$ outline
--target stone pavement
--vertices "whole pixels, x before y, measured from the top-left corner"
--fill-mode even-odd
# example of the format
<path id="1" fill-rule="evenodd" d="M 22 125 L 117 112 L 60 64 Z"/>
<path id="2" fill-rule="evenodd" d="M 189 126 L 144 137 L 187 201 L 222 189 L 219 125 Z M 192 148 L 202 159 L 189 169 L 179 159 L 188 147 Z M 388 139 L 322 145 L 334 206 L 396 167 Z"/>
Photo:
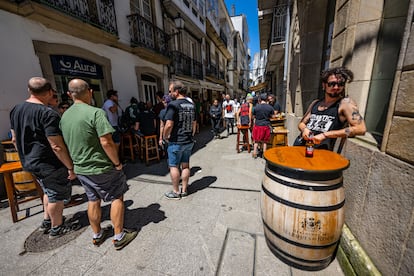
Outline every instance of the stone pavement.
<path id="1" fill-rule="evenodd" d="M 254 159 L 246 152 L 236 153 L 236 135 L 214 141 L 209 129 L 203 129 L 196 137 L 197 141 L 194 153 L 191 158 L 190 196 L 177 201 L 164 198 L 163 194 L 171 188 L 166 160 L 146 166 L 142 162 L 128 163 L 125 169 L 128 177 L 129 191 L 125 194 L 126 208 L 126 226 L 139 229 L 138 237 L 121 251 L 115 251 L 109 239 L 99 247 L 94 247 L 91 242 L 91 231 L 89 225 L 84 225 L 84 231 L 68 242 L 50 250 L 36 253 L 30 252 L 24 253 L 25 240 L 37 227 L 42 219 L 41 206 L 30 207 L 30 216 L 16 223 L 12 223 L 10 211 L 7 207 L 0 208 L 0 232 L 2 243 L 0 258 L 0 275 L 188 275 L 344 275 L 336 259 L 327 269 L 316 272 L 307 272 L 292 268 L 277 259 L 269 250 L 265 241 L 260 212 L 260 191 L 265 162 L 262 158 Z M 75 214 L 82 215 L 85 219 L 87 203 L 64 209 L 64 214 L 68 217 Z M 103 226 L 110 224 L 108 204 L 104 204 Z M 84 194 L 81 186 L 74 186 L 73 193 Z M 27 203 L 27 206 L 39 205 L 41 200 Z M 18 216 L 24 216 L 25 212 L 21 211 Z"/>

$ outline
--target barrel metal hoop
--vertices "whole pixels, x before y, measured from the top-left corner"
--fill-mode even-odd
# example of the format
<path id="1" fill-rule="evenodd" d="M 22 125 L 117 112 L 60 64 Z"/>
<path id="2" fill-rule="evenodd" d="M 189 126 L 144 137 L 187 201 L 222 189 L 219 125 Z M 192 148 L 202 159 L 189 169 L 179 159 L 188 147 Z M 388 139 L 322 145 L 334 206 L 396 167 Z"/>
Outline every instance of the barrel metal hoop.
<path id="1" fill-rule="evenodd" d="M 262 188 L 264 193 L 275 201 L 293 208 L 309 211 L 322 212 L 326 212 L 335 211 L 343 207 L 345 203 L 345 200 L 344 200 L 338 204 L 329 206 L 323 206 L 323 207 L 304 205 L 295 203 L 281 198 L 275 195 L 265 188 L 265 187 L 262 182 Z"/>
<path id="2" fill-rule="evenodd" d="M 286 252 L 282 250 L 271 242 L 269 239 L 265 239 L 271 251 L 280 259 L 287 264 L 293 267 L 304 270 L 311 271 L 317 271 L 321 270 L 325 268 L 331 263 L 335 256 L 333 256 L 327 259 L 318 260 L 312 261 L 314 260 L 307 260 L 303 259 L 293 256 Z M 299 264 L 292 261 L 287 258 L 290 258 L 300 262 L 308 263 L 310 265 L 308 266 Z M 311 266 L 311 264 L 319 264 L 319 266 Z"/>
<path id="3" fill-rule="evenodd" d="M 268 161 L 266 165 L 269 170 L 270 170 L 280 175 L 300 180 L 324 181 L 328 180 L 332 180 L 338 178 L 342 176 L 342 170 L 320 171 L 308 171 L 304 170 L 285 167 L 277 166 L 274 165 L 269 162 Z"/>
<path id="4" fill-rule="evenodd" d="M 268 226 L 266 222 L 263 219 L 263 223 L 266 228 L 274 235 L 278 238 L 286 242 L 295 246 L 304 248 L 309 249 L 325 249 L 333 246 L 337 244 L 339 242 L 337 241 L 335 242 L 330 244 L 324 245 L 309 245 L 296 242 L 289 239 L 283 236 L 276 232 Z"/>
<path id="5" fill-rule="evenodd" d="M 326 191 L 335 190 L 340 188 L 344 185 L 342 181 L 337 184 L 333 185 L 320 186 L 302 185 L 283 180 L 273 175 L 266 170 L 265 174 L 274 181 L 286 186 L 293 188 L 304 190 L 317 191 Z"/>

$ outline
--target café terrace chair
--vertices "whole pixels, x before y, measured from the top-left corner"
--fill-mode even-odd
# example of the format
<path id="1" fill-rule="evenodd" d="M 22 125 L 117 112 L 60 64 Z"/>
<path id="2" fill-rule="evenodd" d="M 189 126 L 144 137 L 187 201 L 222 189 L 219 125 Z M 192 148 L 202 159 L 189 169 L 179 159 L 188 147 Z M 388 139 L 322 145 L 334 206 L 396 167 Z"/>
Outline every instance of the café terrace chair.
<path id="1" fill-rule="evenodd" d="M 5 182 L 6 187 L 7 195 L 12 215 L 13 222 L 18 222 L 17 212 L 21 211 L 20 205 L 29 201 L 35 200 L 40 198 L 43 206 L 43 191 L 36 179 L 32 174 L 26 171 L 20 170 L 21 166 L 19 164 L 19 169 L 13 169 L 11 173 L 11 177 L 8 178 L 9 183 L 8 186 Z M 10 164 L 15 164 L 20 160 L 16 151 L 9 150 L 4 152 L 4 158 L 3 160 Z M 26 208 L 26 217 L 28 214 L 29 208 Z M 3 176 L 6 182 L 5 176 Z M 6 172 L 2 173 L 5 174 Z"/>
<path id="2" fill-rule="evenodd" d="M 16 209 L 18 211 L 20 211 L 19 204 L 32 200 L 39 198 L 43 201 L 43 192 L 40 186 L 35 177 L 31 173 L 24 171 L 13 172 L 12 175 L 14 186 L 14 197 Z"/>

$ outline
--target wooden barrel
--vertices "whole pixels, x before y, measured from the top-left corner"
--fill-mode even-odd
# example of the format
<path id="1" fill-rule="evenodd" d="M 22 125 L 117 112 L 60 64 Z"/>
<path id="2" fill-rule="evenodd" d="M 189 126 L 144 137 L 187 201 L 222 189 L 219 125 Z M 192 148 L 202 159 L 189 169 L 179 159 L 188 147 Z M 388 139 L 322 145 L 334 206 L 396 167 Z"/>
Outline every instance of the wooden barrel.
<path id="1" fill-rule="evenodd" d="M 277 147 L 266 151 L 264 155 L 266 162 L 265 174 L 262 182 L 261 205 L 261 210 L 264 227 L 264 232 L 267 244 L 274 255 L 287 264 L 296 268 L 312 271 L 324 269 L 334 260 L 344 221 L 344 208 L 345 198 L 343 184 L 342 171 L 349 166 L 349 161 L 336 153 L 325 150 L 315 150 L 313 158 L 305 158 L 305 147 Z"/>
<path id="2" fill-rule="evenodd" d="M 36 190 L 36 184 L 34 179 L 31 173 L 24 171 L 20 171 L 18 172 L 14 172 L 12 175 L 15 189 L 20 192 L 25 192 L 32 191 Z"/>

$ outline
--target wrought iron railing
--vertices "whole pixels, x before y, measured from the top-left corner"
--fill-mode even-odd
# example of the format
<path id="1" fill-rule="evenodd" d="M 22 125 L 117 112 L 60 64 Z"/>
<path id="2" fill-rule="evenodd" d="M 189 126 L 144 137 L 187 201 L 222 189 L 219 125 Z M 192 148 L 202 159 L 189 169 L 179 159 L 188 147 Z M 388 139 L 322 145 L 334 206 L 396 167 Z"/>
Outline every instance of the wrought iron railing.
<path id="1" fill-rule="evenodd" d="M 228 43 L 226 35 L 223 30 L 220 29 L 220 37 L 227 48 L 228 44 Z"/>
<path id="2" fill-rule="evenodd" d="M 114 4 L 114 0 L 33 0 L 33 1 L 47 6 L 63 13 L 69 15 L 82 21 L 86 23 L 90 24 L 111 34 L 118 35 L 115 10 Z M 14 1 L 18 3 L 23 1 Z"/>
<path id="3" fill-rule="evenodd" d="M 219 73 L 219 79 L 221 80 L 225 80 L 225 75 L 224 71 L 220 70 Z"/>
<path id="4" fill-rule="evenodd" d="M 274 43 L 283 42 L 285 41 L 286 33 L 286 26 L 288 6 L 285 4 L 281 5 L 279 5 L 275 7 L 274 6 L 273 12 L 272 27 L 272 31 L 270 39 L 270 44 Z"/>
<path id="5" fill-rule="evenodd" d="M 172 51 L 171 53 L 171 57 L 172 61 L 171 65 L 175 74 L 184 75 L 197 79 L 203 79 L 202 67 L 201 63 L 193 59 L 178 51 Z"/>
<path id="6" fill-rule="evenodd" d="M 147 48 L 153 50 L 166 56 L 169 56 L 168 41 L 168 35 L 161 29 L 156 26 L 150 21 L 138 14 L 132 14 L 127 16 L 129 23 L 129 29 L 131 41 L 131 46 L 136 47 L 138 46 Z"/>
<path id="7" fill-rule="evenodd" d="M 212 64 L 209 64 L 206 68 L 206 76 L 210 76 L 215 78 L 218 79 L 218 71 L 216 66 Z"/>

